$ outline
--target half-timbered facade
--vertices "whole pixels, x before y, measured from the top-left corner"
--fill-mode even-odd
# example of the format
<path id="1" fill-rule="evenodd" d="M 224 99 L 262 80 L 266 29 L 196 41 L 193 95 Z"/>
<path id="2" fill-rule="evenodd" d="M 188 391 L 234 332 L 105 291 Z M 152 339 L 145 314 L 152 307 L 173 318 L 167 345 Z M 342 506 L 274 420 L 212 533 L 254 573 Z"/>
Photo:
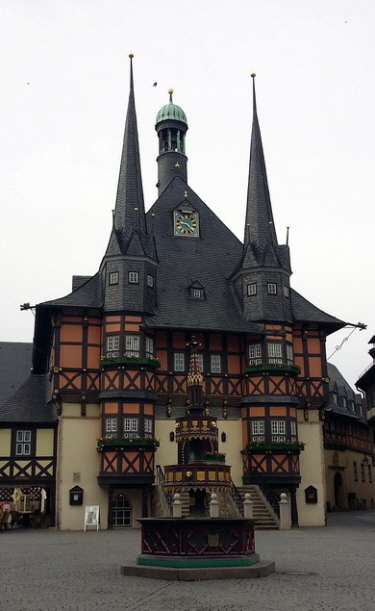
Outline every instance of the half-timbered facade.
<path id="1" fill-rule="evenodd" d="M 327 335 L 344 326 L 344 322 L 320 310 L 290 287 L 291 266 L 288 246 L 277 243 L 253 85 L 253 122 L 244 233 L 244 242 L 239 241 L 190 187 L 187 176 L 186 144 L 188 125 L 184 111 L 171 99 L 158 113 L 156 123 L 158 154 L 158 199 L 146 214 L 143 198 L 132 68 L 131 62 L 130 92 L 112 231 L 99 271 L 92 277 L 74 276 L 70 295 L 37 305 L 33 367 L 34 375 L 51 377 L 51 399 L 58 415 L 57 458 L 59 469 L 56 497 L 57 524 L 62 528 L 82 528 L 82 507 L 72 505 L 70 491 L 77 484 L 83 492 L 84 504 L 100 504 L 102 528 L 136 525 L 136 517 L 149 515 L 156 468 L 178 488 L 177 478 L 190 478 L 192 488 L 203 488 L 213 472 L 238 487 L 258 480 L 278 493 L 285 491 L 291 496 L 293 524 L 323 524 L 325 519 L 325 484 L 322 415 L 329 396 L 325 343 Z M 226 456 L 226 468 L 188 468 L 188 452 L 182 451 L 182 427 L 207 427 L 203 434 L 209 439 L 215 422 L 215 452 Z M 199 417 L 191 419 L 189 392 L 189 361 L 192 337 L 196 340 L 196 360 L 201 380 L 202 405 Z M 203 433 L 189 430 L 191 447 Z M 315 499 L 308 503 L 306 490 L 316 490 Z"/>

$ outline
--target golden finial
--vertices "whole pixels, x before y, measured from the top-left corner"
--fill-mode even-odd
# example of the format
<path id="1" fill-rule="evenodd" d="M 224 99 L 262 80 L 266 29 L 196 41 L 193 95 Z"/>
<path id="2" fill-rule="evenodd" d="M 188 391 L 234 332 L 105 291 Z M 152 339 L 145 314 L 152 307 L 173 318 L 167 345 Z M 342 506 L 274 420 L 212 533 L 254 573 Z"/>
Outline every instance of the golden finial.
<path id="1" fill-rule="evenodd" d="M 252 72 L 254 73 L 251 73 L 251 77 L 254 79 L 256 77 L 256 73 Z"/>
<path id="2" fill-rule="evenodd" d="M 129 57 L 131 60 L 134 56 L 134 54 L 133 53 L 129 53 Z"/>
<path id="3" fill-rule="evenodd" d="M 173 99 L 172 96 L 174 92 L 174 91 L 171 87 L 168 91 L 170 98 L 170 103 L 173 103 Z"/>
<path id="4" fill-rule="evenodd" d="M 171 87 L 168 91 L 169 94 L 173 94 L 174 92 L 174 91 Z"/>

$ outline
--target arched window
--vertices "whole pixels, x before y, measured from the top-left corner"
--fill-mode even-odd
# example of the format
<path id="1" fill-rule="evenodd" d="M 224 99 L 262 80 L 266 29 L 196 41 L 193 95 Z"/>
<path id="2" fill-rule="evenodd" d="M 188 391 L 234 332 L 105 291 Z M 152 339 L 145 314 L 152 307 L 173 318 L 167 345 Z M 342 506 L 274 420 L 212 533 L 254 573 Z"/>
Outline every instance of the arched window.
<path id="1" fill-rule="evenodd" d="M 124 493 L 118 493 L 113 496 L 112 503 L 112 527 L 128 527 L 132 526 L 132 507 L 130 502 L 128 498 Z"/>

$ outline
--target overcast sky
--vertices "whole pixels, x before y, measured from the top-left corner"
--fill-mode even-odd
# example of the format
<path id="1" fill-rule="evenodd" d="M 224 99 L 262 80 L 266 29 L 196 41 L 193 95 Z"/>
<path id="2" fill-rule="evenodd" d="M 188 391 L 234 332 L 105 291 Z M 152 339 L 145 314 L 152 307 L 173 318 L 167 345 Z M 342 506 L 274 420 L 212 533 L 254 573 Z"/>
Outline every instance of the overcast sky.
<path id="1" fill-rule="evenodd" d="M 187 140 L 189 184 L 241 240 L 243 235 L 252 115 L 250 73 L 256 71 L 257 102 L 275 221 L 280 243 L 285 243 L 286 229 L 289 225 L 293 273 L 291 286 L 324 311 L 351 323 L 365 322 L 367 331 L 355 331 L 331 359 L 352 386 L 370 362 L 368 341 L 375 332 L 374 245 L 375 174 L 374 170 L 375 8 L 374 0 L 44 0 L 0 0 L 1 100 L 0 127 L 0 170 L 2 288 L 0 341 L 32 341 L 34 318 L 30 311 L 19 312 L 23 302 L 38 303 L 70 293 L 72 275 L 90 275 L 96 273 L 108 242 L 114 205 L 129 87 L 129 51 L 134 53 L 135 88 L 146 210 L 157 197 L 157 137 L 154 129 L 157 110 L 168 101 L 167 89 L 174 87 L 174 102 L 185 110 L 189 125 Z M 328 355 L 334 352 L 351 330 L 346 328 L 328 339 Z"/>

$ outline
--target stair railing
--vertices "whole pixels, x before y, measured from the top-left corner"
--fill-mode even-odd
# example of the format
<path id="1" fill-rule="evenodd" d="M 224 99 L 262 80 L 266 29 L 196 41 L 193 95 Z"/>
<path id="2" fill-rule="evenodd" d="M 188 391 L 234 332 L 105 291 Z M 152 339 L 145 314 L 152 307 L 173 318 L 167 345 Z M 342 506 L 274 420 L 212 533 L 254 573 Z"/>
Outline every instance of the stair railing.
<path id="1" fill-rule="evenodd" d="M 256 470 L 251 470 L 251 482 L 258 486 L 266 499 L 274 511 L 276 515 L 280 518 L 280 512 L 279 499 L 277 496 L 264 480 L 261 476 Z"/>
<path id="2" fill-rule="evenodd" d="M 231 484 L 231 493 L 237 507 L 241 515 L 243 516 L 243 501 L 242 497 L 232 479 Z"/>

